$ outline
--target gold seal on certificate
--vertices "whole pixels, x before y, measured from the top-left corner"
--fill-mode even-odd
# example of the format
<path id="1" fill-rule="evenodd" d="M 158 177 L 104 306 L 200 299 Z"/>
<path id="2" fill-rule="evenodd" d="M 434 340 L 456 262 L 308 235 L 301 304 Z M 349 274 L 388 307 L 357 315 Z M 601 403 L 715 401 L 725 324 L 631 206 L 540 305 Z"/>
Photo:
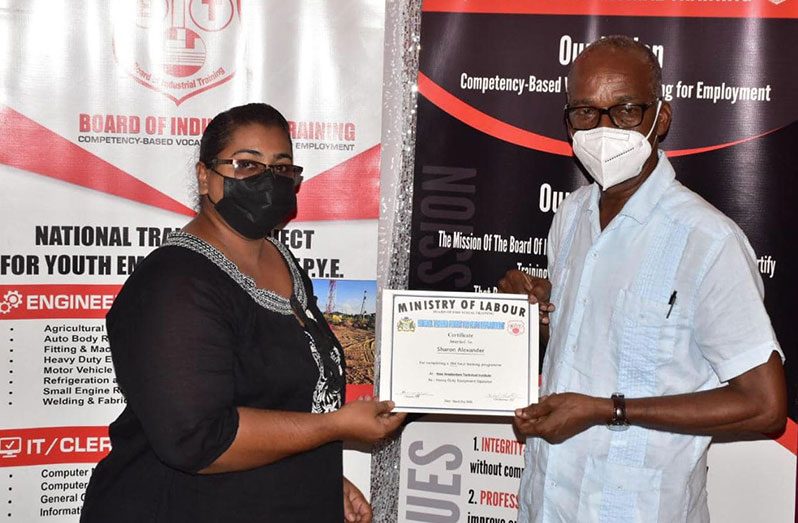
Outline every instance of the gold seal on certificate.
<path id="1" fill-rule="evenodd" d="M 394 401 L 398 412 L 410 412 L 497 415 L 512 415 L 515 409 L 538 401 L 538 307 L 528 303 L 526 295 L 449 292 L 383 290 L 380 361 L 380 399 Z"/>

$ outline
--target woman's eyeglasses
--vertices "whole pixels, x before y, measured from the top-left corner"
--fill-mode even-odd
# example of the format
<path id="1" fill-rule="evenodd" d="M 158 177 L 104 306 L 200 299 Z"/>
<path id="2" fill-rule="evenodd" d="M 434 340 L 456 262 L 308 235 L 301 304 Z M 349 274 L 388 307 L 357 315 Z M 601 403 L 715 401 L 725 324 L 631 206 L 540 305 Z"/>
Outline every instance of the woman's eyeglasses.
<path id="1" fill-rule="evenodd" d="M 232 165 L 233 176 L 238 179 L 244 179 L 263 174 L 268 173 L 272 175 L 292 179 L 294 186 L 298 186 L 302 179 L 303 167 L 290 164 L 266 164 L 254 160 L 246 159 L 217 159 L 211 161 L 208 167 L 217 172 L 217 174 L 225 176 L 214 168 L 219 165 Z"/>

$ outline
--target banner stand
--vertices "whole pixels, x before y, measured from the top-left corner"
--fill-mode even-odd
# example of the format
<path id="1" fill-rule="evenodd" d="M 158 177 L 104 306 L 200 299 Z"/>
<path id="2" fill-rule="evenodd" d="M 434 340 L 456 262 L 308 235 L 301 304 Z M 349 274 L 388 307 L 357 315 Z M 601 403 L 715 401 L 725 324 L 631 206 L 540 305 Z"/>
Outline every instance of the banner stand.
<path id="1" fill-rule="evenodd" d="M 409 257 L 415 151 L 417 91 L 419 63 L 421 10 L 422 0 L 405 0 L 386 3 L 384 71 L 383 82 L 382 147 L 380 189 L 380 215 L 378 225 L 378 255 L 377 282 L 379 299 L 384 288 L 406 289 L 408 284 Z M 371 500 L 375 521 L 390 523 L 398 521 L 398 505 L 401 435 L 375 446 L 372 457 L 371 480 Z M 375 395 L 379 386 L 380 346 L 380 327 L 378 323 L 376 334 L 377 344 L 375 362 Z M 380 304 L 378 299 L 377 314 L 380 318 Z"/>

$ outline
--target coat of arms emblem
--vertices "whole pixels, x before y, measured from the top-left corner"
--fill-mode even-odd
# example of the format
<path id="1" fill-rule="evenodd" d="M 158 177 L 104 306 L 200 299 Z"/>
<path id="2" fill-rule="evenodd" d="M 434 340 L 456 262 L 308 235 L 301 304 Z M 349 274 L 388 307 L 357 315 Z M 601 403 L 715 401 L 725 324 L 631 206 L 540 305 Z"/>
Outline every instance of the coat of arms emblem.
<path id="1" fill-rule="evenodd" d="M 404 317 L 399 320 L 397 324 L 397 332 L 415 332 L 415 324 L 413 320 L 407 317 Z"/>

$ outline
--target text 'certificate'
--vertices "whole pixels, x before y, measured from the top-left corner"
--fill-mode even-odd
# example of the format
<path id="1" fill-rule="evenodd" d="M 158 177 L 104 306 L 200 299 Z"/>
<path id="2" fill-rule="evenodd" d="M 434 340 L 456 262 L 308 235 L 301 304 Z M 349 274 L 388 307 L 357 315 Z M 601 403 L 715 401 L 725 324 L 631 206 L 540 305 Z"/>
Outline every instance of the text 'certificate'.
<path id="1" fill-rule="evenodd" d="M 538 401 L 538 305 L 529 304 L 525 295 L 451 292 L 383 290 L 380 377 L 380 400 L 394 400 L 398 412 L 450 413 L 455 414 L 512 415 L 515 409 Z"/>

